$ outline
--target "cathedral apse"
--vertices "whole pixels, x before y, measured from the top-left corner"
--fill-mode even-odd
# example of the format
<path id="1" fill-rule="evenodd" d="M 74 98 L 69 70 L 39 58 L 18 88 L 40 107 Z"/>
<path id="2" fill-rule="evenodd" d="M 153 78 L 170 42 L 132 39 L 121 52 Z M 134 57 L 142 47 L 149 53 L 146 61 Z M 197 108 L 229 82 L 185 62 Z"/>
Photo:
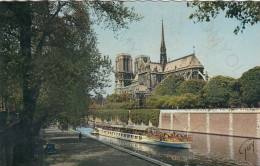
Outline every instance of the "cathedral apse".
<path id="1" fill-rule="evenodd" d="M 144 55 L 136 56 L 133 64 L 132 59 L 132 55 L 125 53 L 117 54 L 115 62 L 115 94 L 128 93 L 131 95 L 131 100 L 138 100 L 142 94 L 146 98 L 152 95 L 155 87 L 166 79 L 168 75 L 174 74 L 178 74 L 183 76 L 185 80 L 192 79 L 199 79 L 203 80 L 208 81 L 208 75 L 204 71 L 204 67 L 197 58 L 194 53 L 174 60 L 168 61 L 167 60 L 166 46 L 164 38 L 164 26 L 162 21 L 161 43 L 160 50 L 160 55 L 157 56 L 160 57 L 160 63 L 152 62 L 151 61 L 149 56 Z"/>

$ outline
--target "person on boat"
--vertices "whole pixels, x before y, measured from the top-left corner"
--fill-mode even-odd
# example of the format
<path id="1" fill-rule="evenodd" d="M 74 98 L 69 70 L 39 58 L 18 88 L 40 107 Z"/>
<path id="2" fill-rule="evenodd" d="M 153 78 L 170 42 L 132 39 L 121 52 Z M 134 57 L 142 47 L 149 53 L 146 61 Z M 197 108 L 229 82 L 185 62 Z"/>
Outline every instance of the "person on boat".
<path id="1" fill-rule="evenodd" d="M 163 139 L 163 135 L 161 134 L 159 136 L 161 142 Z"/>

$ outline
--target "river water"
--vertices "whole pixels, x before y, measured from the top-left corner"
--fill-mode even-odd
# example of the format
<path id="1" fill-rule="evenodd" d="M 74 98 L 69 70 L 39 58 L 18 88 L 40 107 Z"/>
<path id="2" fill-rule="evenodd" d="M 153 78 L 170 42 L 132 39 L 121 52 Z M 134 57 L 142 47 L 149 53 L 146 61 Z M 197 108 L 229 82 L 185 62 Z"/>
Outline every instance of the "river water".
<path id="1" fill-rule="evenodd" d="M 102 136 L 94 136 L 89 133 L 94 130 L 91 128 L 81 128 L 76 129 L 84 134 L 109 143 L 118 145 L 125 148 L 136 152 L 156 159 L 172 165 L 208 165 L 206 166 L 215 165 L 227 166 L 230 165 L 260 165 L 260 139 L 250 139 L 237 137 L 233 137 L 213 135 L 204 134 L 190 133 L 194 139 L 194 143 L 192 144 L 190 149 L 180 149 L 176 148 L 153 145 L 137 143 L 118 139 Z"/>

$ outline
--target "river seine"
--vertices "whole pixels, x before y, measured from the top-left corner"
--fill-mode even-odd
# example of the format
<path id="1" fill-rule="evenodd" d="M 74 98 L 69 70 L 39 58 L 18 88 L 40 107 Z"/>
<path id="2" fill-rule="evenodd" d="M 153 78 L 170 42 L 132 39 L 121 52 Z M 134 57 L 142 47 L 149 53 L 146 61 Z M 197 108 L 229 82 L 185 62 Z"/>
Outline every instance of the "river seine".
<path id="1" fill-rule="evenodd" d="M 260 165 L 260 139 L 252 139 L 236 137 L 221 136 L 204 134 L 190 133 L 194 139 L 194 143 L 192 144 L 190 149 L 181 149 L 154 145 L 144 144 L 137 143 L 118 139 L 102 136 L 93 136 L 89 133 L 94 130 L 91 128 L 84 128 L 82 127 L 77 129 L 79 131 L 87 135 L 112 144 L 115 144 L 130 150 L 156 159 L 172 165 L 208 165 L 206 166 L 215 165 L 227 166 L 240 165 Z"/>

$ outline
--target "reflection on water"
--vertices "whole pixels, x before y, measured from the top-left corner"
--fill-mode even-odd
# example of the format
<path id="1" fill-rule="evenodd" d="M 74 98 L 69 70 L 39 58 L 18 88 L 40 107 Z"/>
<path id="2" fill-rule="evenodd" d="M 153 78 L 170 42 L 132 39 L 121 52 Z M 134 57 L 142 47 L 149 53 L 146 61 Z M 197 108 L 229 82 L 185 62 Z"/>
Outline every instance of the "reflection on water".
<path id="1" fill-rule="evenodd" d="M 256 139 L 247 141 L 248 139 L 244 138 L 233 137 L 221 136 L 202 134 L 198 134 L 192 133 L 194 141 L 190 149 L 180 149 L 176 148 L 153 145 L 137 143 L 118 139 L 102 136 L 94 136 L 89 133 L 94 130 L 91 128 L 78 128 L 78 131 L 81 131 L 82 133 L 98 139 L 109 143 L 118 145 L 125 148 L 142 154 L 159 160 L 173 165 L 260 165 L 259 154 L 260 156 L 260 140 Z M 248 142 L 248 146 L 247 144 L 241 145 L 246 141 Z M 246 161 L 244 152 L 246 148 Z M 248 149 L 249 144 L 252 148 Z M 242 154 L 238 151 L 241 149 Z"/>

